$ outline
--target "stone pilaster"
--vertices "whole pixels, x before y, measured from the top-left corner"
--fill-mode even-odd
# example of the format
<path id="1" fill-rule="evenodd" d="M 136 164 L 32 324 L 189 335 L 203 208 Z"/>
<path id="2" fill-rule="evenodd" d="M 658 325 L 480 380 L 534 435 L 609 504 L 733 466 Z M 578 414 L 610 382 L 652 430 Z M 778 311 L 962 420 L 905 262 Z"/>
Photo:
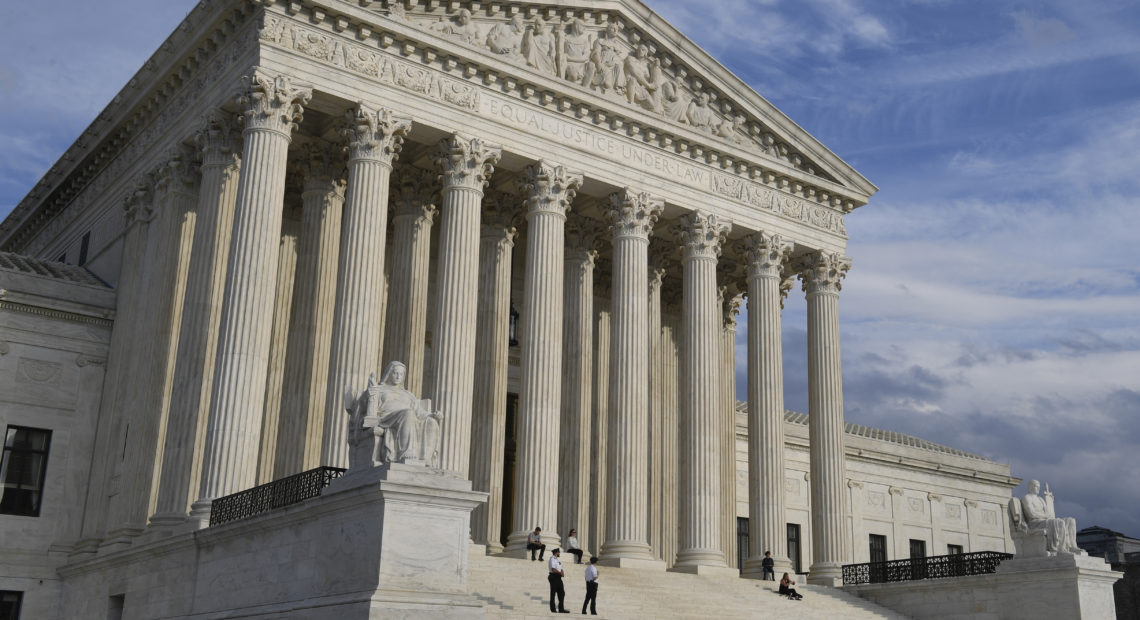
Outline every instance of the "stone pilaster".
<path id="1" fill-rule="evenodd" d="M 590 503 L 589 493 L 593 383 L 594 269 L 597 252 L 592 248 L 604 228 L 600 222 L 582 217 L 574 217 L 567 222 L 563 297 L 565 308 L 562 336 L 563 342 L 562 375 L 564 390 L 562 395 L 559 437 L 560 449 L 558 507 L 558 522 L 565 534 L 571 529 L 578 530 L 580 544 L 584 542 L 583 533 L 589 527 Z"/>
<path id="2" fill-rule="evenodd" d="M 381 334 L 378 309 L 382 301 L 389 187 L 392 164 L 402 149 L 404 138 L 411 129 L 411 121 L 384 109 L 377 110 L 361 104 L 346 112 L 346 123 L 342 131 L 348 143 L 348 182 L 341 227 L 337 283 L 320 465 L 347 467 L 346 415 L 343 395 L 346 387 L 360 389 L 379 365 Z"/>
<path id="3" fill-rule="evenodd" d="M 809 426 L 813 562 L 810 571 L 810 582 L 837 586 L 842 583 L 842 565 L 851 561 L 851 542 L 847 533 L 847 511 L 844 499 L 845 472 L 843 391 L 839 333 L 838 298 L 842 280 L 850 267 L 850 259 L 834 253 L 817 252 L 806 256 L 800 274 L 808 305 Z"/>
<path id="4" fill-rule="evenodd" d="M 681 360 L 680 458 L 679 508 L 680 512 L 679 549 L 673 570 L 702 573 L 711 572 L 736 573 L 726 567 L 721 550 L 722 521 L 719 517 L 722 495 L 719 453 L 721 446 L 721 387 L 719 381 L 720 360 L 719 347 L 709 343 L 719 343 L 721 335 L 721 313 L 717 303 L 716 265 L 726 235 L 731 225 L 714 215 L 696 212 L 684 217 L 677 231 L 683 250 L 683 291 Z"/>
<path id="5" fill-rule="evenodd" d="M 244 116 L 243 170 L 239 180 L 218 339 L 218 347 L 198 501 L 193 504 L 192 515 L 206 519 L 212 499 L 251 487 L 256 479 L 256 459 L 260 436 L 272 325 L 265 317 L 273 315 L 288 150 L 292 132 L 312 94 L 309 88 L 296 85 L 286 76 L 269 76 L 260 72 L 246 79 L 247 89 L 237 99 Z"/>
<path id="6" fill-rule="evenodd" d="M 345 196 L 344 162 L 341 156 L 329 145 L 314 141 L 303 145 L 294 171 L 303 179 L 301 225 L 297 246 L 296 267 L 288 331 L 288 339 L 274 470 L 277 479 L 318 467 L 327 394 L 330 351 L 343 209 Z"/>
<path id="7" fill-rule="evenodd" d="M 558 165 L 543 161 L 527 167 L 520 181 L 520 187 L 525 195 L 528 223 L 523 305 L 525 309 L 520 332 L 521 355 L 518 430 L 518 455 L 515 482 L 513 521 L 507 547 L 508 552 L 524 551 L 528 534 L 536 525 L 542 527 L 548 546 L 558 546 L 561 540 L 557 522 L 558 474 L 560 443 L 558 436 L 562 380 L 563 271 L 566 215 L 583 177 Z"/>
<path id="8" fill-rule="evenodd" d="M 181 326 L 171 391 L 169 423 L 167 427 L 158 498 L 151 522 L 156 525 L 175 525 L 185 520 L 200 477 L 201 455 L 206 429 L 230 241 L 240 168 L 241 141 L 239 128 L 230 115 L 219 111 L 208 115 L 196 138 L 202 157 L 201 178 L 193 245 L 188 271 Z"/>
<path id="9" fill-rule="evenodd" d="M 743 576 L 761 579 L 764 551 L 770 551 L 778 574 L 792 569 L 788 556 L 785 511 L 785 485 L 783 420 L 784 414 L 781 316 L 783 304 L 781 285 L 792 244 L 778 235 L 757 233 L 744 240 L 741 248 L 748 270 L 748 353 L 747 370 L 748 392 L 748 436 L 750 539 L 749 555 L 743 570 Z"/>
<path id="10" fill-rule="evenodd" d="M 606 215 L 612 224 L 613 238 L 612 332 L 611 336 L 607 489 L 607 517 L 605 537 L 601 553 L 604 562 L 615 565 L 664 566 L 655 563 L 648 541 L 648 458 L 646 446 L 648 438 L 648 380 L 649 346 L 645 320 L 648 309 L 648 256 L 649 236 L 663 206 L 663 201 L 627 188 L 611 196 Z"/>
<path id="11" fill-rule="evenodd" d="M 441 467 L 467 478 L 470 464 L 470 455 L 476 333 L 476 308 L 481 227 L 481 206 L 483 191 L 501 155 L 501 147 L 456 133 L 441 142 L 435 161 L 442 171 L 440 229 L 438 245 L 436 307 L 432 331 L 431 362 L 432 376 L 425 393 L 444 414 L 441 443 Z"/>
<path id="12" fill-rule="evenodd" d="M 486 545 L 489 554 L 502 551 L 501 531 L 505 437 L 506 423 L 512 252 L 517 231 L 513 224 L 516 210 L 521 209 L 521 199 L 512 195 L 496 194 L 485 198 L 480 242 L 478 310 L 478 324 L 475 347 L 475 369 L 470 468 L 473 490 L 488 492 L 487 502 L 476 507 L 471 516 L 473 541 Z"/>
<path id="13" fill-rule="evenodd" d="M 735 369 L 736 363 L 735 348 L 737 314 L 742 303 L 742 294 L 734 283 L 721 287 L 721 304 L 722 314 L 720 383 L 721 387 L 721 431 L 720 478 L 722 482 L 721 515 L 722 522 L 721 545 L 727 566 L 737 568 L 737 560 L 736 435 L 736 392 Z M 731 268 L 724 271 L 726 280 L 733 279 L 734 263 Z"/>
<path id="14" fill-rule="evenodd" d="M 263 415 L 258 467 L 257 484 L 264 484 L 276 480 L 275 464 L 280 441 L 280 417 L 290 322 L 293 305 L 294 282 L 297 264 L 297 246 L 301 231 L 300 205 L 289 206 L 290 198 L 287 194 L 286 206 L 278 255 L 278 274 L 273 319 L 273 332 L 266 386 L 265 407 Z"/>
<path id="15" fill-rule="evenodd" d="M 438 197 L 435 190 L 436 175 L 408 166 L 397 169 L 396 184 L 392 195 L 395 205 L 387 303 L 384 344 L 382 350 L 383 368 L 389 361 L 402 361 L 407 367 L 406 388 L 414 394 L 422 394 L 427 315 L 431 233 Z"/>

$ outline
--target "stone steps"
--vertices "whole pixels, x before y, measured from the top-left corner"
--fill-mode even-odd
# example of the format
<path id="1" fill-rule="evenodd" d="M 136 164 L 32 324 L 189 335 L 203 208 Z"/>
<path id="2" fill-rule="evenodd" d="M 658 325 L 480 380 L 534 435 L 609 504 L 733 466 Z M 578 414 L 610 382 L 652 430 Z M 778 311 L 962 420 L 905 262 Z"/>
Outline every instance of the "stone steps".
<path id="1" fill-rule="evenodd" d="M 598 602 L 599 618 L 630 620 L 669 618 L 701 620 L 721 619 L 736 620 L 796 617 L 810 620 L 865 619 L 895 620 L 906 617 L 837 589 L 797 584 L 796 588 L 805 598 L 799 602 L 776 595 L 776 583 L 748 579 L 702 576 L 668 572 L 601 567 Z M 545 562 L 471 554 L 467 584 L 471 593 L 484 604 L 487 619 L 550 618 Z M 567 607 L 575 617 L 579 615 L 585 592 L 584 577 L 585 565 L 575 565 L 572 556 L 564 563 Z"/>

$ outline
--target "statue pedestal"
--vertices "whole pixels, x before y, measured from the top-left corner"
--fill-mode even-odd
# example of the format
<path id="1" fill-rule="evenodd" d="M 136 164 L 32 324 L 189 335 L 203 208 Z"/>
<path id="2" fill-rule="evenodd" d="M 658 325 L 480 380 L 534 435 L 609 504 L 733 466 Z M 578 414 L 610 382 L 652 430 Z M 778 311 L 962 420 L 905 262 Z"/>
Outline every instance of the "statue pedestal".
<path id="1" fill-rule="evenodd" d="M 1080 618 L 1084 620 L 1116 620 L 1113 585 L 1123 574 L 1112 570 L 1104 559 L 1082 555 L 1059 555 L 1054 557 L 1019 558 L 1003 561 L 994 576 L 995 585 L 1002 608 L 1001 619 L 1026 620 L 1044 618 Z"/>

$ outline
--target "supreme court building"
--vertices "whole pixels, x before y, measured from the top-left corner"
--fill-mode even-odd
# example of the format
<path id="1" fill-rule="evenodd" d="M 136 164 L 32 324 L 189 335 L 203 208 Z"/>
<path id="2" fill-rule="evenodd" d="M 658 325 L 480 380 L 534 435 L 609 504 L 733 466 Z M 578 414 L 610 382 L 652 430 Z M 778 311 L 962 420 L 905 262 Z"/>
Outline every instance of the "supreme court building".
<path id="1" fill-rule="evenodd" d="M 348 466 L 344 389 L 360 390 L 392 360 L 407 364 L 406 388 L 442 412 L 440 443 L 431 463 L 487 496 L 470 515 L 470 540 L 493 554 L 523 557 L 528 532 L 540 525 L 551 548 L 573 527 L 583 547 L 615 566 L 756 577 L 764 550 L 814 583 L 836 584 L 843 564 L 908 556 L 919 541 L 930 555 L 1009 548 L 1003 508 L 1017 482 L 1006 465 L 897 433 L 845 424 L 839 326 L 848 214 L 866 204 L 877 188 L 638 0 L 203 0 L 0 226 L 0 421 L 8 431 L 4 458 L 31 464 L 22 486 L 4 478 L 0 590 L 20 596 L 26 617 L 82 617 L 85 604 L 133 617 L 197 617 L 192 596 L 164 596 L 162 579 L 133 563 L 194 545 L 210 521 L 213 500 L 316 468 Z M 780 313 L 787 295 L 806 295 L 810 411 L 784 411 Z M 735 359 L 737 313 L 747 316 L 747 360 Z M 738 403 L 735 368 L 747 367 L 747 403 Z"/>

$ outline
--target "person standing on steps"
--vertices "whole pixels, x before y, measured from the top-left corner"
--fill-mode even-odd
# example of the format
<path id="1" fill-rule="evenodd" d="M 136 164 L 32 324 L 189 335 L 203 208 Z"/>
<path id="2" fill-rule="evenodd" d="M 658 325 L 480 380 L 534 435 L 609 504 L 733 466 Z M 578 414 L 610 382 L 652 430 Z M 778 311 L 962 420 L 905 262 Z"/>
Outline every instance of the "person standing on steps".
<path id="1" fill-rule="evenodd" d="M 550 611 L 553 613 L 571 613 L 564 607 L 565 592 L 563 581 L 564 573 L 560 557 L 560 549 L 556 548 L 552 551 L 552 556 L 548 562 L 548 579 L 550 586 Z M 556 595 L 558 601 L 557 610 L 555 606 L 555 599 Z"/>
<path id="2" fill-rule="evenodd" d="M 597 615 L 596 608 L 596 602 L 598 587 L 598 571 L 597 567 L 598 557 L 592 556 L 589 561 L 590 562 L 585 571 L 586 591 L 586 596 L 583 603 L 582 614 L 586 614 L 587 605 L 589 605 L 591 615 Z"/>
<path id="3" fill-rule="evenodd" d="M 536 526 L 533 532 L 528 535 L 528 541 L 526 549 L 530 552 L 532 561 L 536 561 L 535 552 L 538 551 L 538 560 L 542 560 L 546 549 L 546 547 L 541 541 L 541 528 Z"/>
<path id="4" fill-rule="evenodd" d="M 762 560 L 762 579 L 775 581 L 774 572 L 774 560 L 771 558 L 770 551 L 765 551 L 764 557 Z"/>
<path id="5" fill-rule="evenodd" d="M 567 541 L 567 551 L 575 556 L 575 564 L 582 564 L 583 552 L 579 545 L 575 529 L 570 529 Z"/>

